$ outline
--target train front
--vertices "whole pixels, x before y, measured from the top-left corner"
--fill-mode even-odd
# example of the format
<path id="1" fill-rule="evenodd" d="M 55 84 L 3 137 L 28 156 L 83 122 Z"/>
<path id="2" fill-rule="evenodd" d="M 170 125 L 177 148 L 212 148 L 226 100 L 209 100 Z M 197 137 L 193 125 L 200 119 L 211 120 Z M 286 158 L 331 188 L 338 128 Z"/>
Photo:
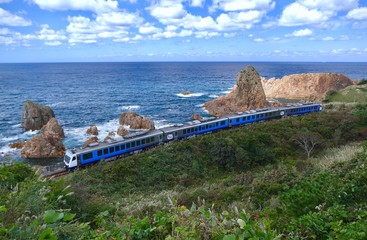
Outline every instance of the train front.
<path id="1" fill-rule="evenodd" d="M 72 150 L 67 150 L 64 158 L 64 167 L 68 169 L 72 169 L 77 167 L 77 158 L 76 154 L 71 151 Z"/>

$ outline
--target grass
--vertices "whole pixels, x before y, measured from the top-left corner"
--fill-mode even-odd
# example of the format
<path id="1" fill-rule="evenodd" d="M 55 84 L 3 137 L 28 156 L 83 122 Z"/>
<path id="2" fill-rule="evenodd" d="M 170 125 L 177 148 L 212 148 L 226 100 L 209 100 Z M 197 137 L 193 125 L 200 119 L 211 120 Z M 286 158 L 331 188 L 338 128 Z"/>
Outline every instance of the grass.
<path id="1" fill-rule="evenodd" d="M 330 92 L 324 101 L 328 103 L 332 102 L 347 103 L 363 103 L 367 102 L 367 93 L 366 95 L 367 90 L 367 86 L 365 85 L 353 85 L 339 91 L 334 91 Z"/>

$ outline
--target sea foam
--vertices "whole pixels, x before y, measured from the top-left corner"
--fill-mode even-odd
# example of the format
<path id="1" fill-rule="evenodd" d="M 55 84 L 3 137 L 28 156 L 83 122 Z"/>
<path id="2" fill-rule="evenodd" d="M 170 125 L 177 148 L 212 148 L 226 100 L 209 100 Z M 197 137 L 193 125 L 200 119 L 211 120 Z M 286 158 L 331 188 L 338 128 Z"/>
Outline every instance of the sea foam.
<path id="1" fill-rule="evenodd" d="M 199 97 L 204 95 L 204 93 L 195 93 L 185 94 L 180 93 L 176 94 L 176 96 L 184 98 L 195 97 Z"/>

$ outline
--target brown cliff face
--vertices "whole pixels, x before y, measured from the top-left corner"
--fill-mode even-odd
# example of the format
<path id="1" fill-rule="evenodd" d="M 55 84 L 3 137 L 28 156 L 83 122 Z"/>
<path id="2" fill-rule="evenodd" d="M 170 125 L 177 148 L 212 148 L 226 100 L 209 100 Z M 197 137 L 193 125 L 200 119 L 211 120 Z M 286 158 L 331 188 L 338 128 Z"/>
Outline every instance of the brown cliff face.
<path id="1" fill-rule="evenodd" d="M 129 128 L 136 129 L 144 129 L 153 130 L 155 129 L 154 122 L 148 118 L 147 117 L 143 117 L 133 112 L 125 112 L 120 115 L 119 121 L 120 125 L 127 125 L 131 127 Z"/>
<path id="2" fill-rule="evenodd" d="M 234 87 L 230 93 L 226 95 L 204 104 L 204 107 L 208 110 L 211 115 L 217 116 L 221 116 L 247 110 L 254 109 L 262 108 L 268 106 L 268 102 L 266 101 L 266 97 L 262 85 L 260 76 L 252 66 L 248 66 L 240 72 L 237 77 L 237 81 Z"/>
<path id="3" fill-rule="evenodd" d="M 25 131 L 32 130 L 32 131 L 41 129 L 51 118 L 55 117 L 55 115 L 52 109 L 48 106 L 43 106 L 33 102 L 29 100 L 28 100 L 24 103 L 22 113 L 22 126 Z"/>
<path id="4" fill-rule="evenodd" d="M 90 126 L 91 127 L 87 129 L 86 134 L 91 135 L 95 135 L 97 136 L 99 131 L 98 130 L 97 126 L 94 124 Z"/>
<path id="5" fill-rule="evenodd" d="M 291 99 L 304 98 L 309 101 L 322 100 L 325 96 L 328 91 L 335 90 L 339 90 L 353 84 L 352 80 L 342 74 L 330 73 L 308 73 L 304 74 L 297 74 L 285 76 L 283 78 L 279 79 L 272 78 L 268 80 L 261 80 L 264 87 L 265 93 L 268 98 L 282 98 Z"/>

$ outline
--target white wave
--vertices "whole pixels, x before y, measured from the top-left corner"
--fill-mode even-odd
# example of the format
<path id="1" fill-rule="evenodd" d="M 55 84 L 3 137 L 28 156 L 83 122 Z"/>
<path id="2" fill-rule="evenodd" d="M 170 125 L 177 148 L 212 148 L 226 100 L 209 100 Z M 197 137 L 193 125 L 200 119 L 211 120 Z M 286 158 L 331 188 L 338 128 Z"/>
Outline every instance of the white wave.
<path id="1" fill-rule="evenodd" d="M 227 91 L 223 91 L 220 93 L 227 94 L 231 92 L 230 90 L 229 90 Z"/>
<path id="2" fill-rule="evenodd" d="M 204 105 L 204 103 L 200 104 L 194 106 L 198 107 L 203 107 Z"/>
<path id="3" fill-rule="evenodd" d="M 212 94 L 208 96 L 211 98 L 218 98 L 219 96 L 215 94 Z"/>
<path id="4" fill-rule="evenodd" d="M 158 129 L 159 129 L 163 128 L 168 127 L 175 125 L 171 123 L 164 119 L 162 120 L 154 120 L 155 128 Z"/>
<path id="5" fill-rule="evenodd" d="M 55 103 L 50 104 L 47 106 L 53 107 L 63 104 L 65 104 L 65 102 L 57 102 Z"/>
<path id="6" fill-rule="evenodd" d="M 18 149 L 11 148 L 7 145 L 0 148 L 0 156 L 17 156 L 19 154 L 20 150 Z"/>
<path id="7" fill-rule="evenodd" d="M 119 107 L 119 110 L 124 111 L 129 111 L 136 110 L 142 107 L 138 106 L 139 105 L 132 105 L 130 106 L 123 106 Z"/>
<path id="8" fill-rule="evenodd" d="M 204 107 L 202 107 L 202 109 L 205 113 L 209 114 L 209 111 Z"/>
<path id="9" fill-rule="evenodd" d="M 0 143 L 9 143 L 14 142 L 27 140 L 29 139 L 38 133 L 40 132 L 37 130 L 35 131 L 28 131 L 18 134 L 11 136 L 7 136 L 0 139 Z"/>
<path id="10" fill-rule="evenodd" d="M 193 93 L 187 94 L 180 93 L 176 94 L 176 96 L 185 98 L 194 97 L 199 97 L 204 95 L 204 93 Z"/>
<path id="11" fill-rule="evenodd" d="M 20 128 L 21 126 L 21 124 L 14 124 L 16 125 L 12 125 L 11 128 Z"/>

